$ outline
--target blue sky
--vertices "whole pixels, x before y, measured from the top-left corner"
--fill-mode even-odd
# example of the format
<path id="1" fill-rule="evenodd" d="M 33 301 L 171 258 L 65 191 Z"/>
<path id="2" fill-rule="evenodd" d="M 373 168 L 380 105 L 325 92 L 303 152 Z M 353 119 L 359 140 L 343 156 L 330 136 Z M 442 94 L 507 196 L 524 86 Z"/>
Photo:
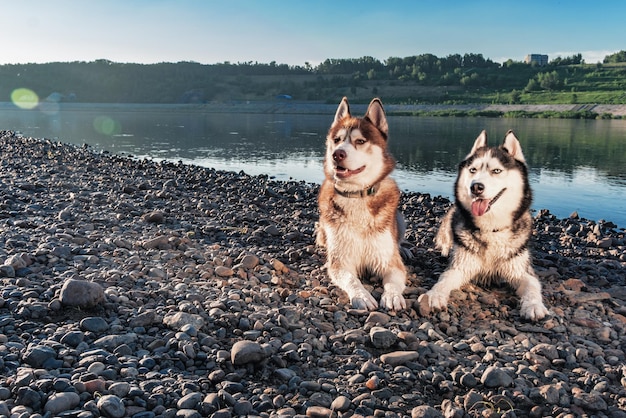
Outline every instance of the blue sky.
<path id="1" fill-rule="evenodd" d="M 430 53 L 442 57 L 456 53 L 480 53 L 496 62 L 503 62 L 510 58 L 519 62 L 529 53 L 549 54 L 550 59 L 581 53 L 588 64 L 601 61 L 605 55 L 626 49 L 626 1 L 532 0 L 484 0 L 468 1 L 452 0 L 358 1 L 324 0 L 34 0 L 7 1 L 1 0 L 0 11 L 3 21 L 3 33 L 0 39 L 0 64 L 108 60 L 119 62 L 147 63 L 193 61 L 205 64 L 224 62 L 273 62 L 292 65 L 318 64 L 327 58 L 355 58 L 370 56 L 383 61 L 390 57 L 403 57 Z"/>

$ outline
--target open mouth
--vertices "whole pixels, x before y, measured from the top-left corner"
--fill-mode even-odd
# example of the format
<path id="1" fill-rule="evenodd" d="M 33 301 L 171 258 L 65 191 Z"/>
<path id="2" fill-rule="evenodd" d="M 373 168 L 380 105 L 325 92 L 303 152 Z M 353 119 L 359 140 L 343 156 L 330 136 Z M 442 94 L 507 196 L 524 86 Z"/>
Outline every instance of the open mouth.
<path id="1" fill-rule="evenodd" d="M 361 173 L 365 168 L 365 166 L 363 166 L 357 169 L 353 170 L 348 169 L 342 166 L 336 166 L 335 169 L 336 176 L 342 179 L 344 179 L 357 174 Z"/>
<path id="2" fill-rule="evenodd" d="M 499 199 L 506 189 L 507 188 L 503 188 L 494 198 L 490 199 L 486 199 L 476 198 L 472 201 L 471 205 L 471 209 L 472 215 L 477 216 L 482 216 L 489 211 L 492 205 Z"/>

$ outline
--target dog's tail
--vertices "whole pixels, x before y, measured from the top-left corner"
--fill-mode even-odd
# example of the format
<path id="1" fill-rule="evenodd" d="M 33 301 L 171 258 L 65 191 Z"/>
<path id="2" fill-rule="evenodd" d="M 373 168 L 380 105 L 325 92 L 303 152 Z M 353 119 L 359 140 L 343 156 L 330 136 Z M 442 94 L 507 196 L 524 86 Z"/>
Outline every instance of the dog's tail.
<path id="1" fill-rule="evenodd" d="M 443 256 L 447 257 L 452 249 L 454 241 L 452 219 L 457 206 L 453 205 L 444 216 L 438 231 L 435 238 L 435 248 L 440 251 Z"/>

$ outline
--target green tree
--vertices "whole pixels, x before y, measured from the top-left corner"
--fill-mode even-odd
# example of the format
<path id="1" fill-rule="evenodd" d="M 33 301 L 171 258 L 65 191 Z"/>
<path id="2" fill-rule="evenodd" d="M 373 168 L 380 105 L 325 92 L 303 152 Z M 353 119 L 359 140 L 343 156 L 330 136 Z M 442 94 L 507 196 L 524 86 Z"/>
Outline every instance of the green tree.
<path id="1" fill-rule="evenodd" d="M 551 72 L 540 73 L 536 75 L 541 88 L 547 90 L 553 90 L 557 89 L 560 85 L 560 78 L 556 70 Z"/>
<path id="2" fill-rule="evenodd" d="M 626 62 L 626 50 L 621 50 L 619 52 L 605 56 L 603 63 L 613 63 Z"/>
<path id="3" fill-rule="evenodd" d="M 536 78 L 531 78 L 524 89 L 525 93 L 526 92 L 538 91 L 540 88 L 538 81 L 537 82 Z"/>
<path id="4" fill-rule="evenodd" d="M 510 95 L 510 99 L 509 103 L 512 104 L 519 104 L 521 100 L 521 92 L 515 89 L 511 91 Z"/>

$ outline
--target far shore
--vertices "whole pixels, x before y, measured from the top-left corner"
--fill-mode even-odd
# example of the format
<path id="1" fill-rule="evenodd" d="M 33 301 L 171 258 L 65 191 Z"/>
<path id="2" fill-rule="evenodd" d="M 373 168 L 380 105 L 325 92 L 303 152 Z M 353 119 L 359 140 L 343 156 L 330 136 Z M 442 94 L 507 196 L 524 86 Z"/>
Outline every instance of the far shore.
<path id="1" fill-rule="evenodd" d="M 253 101 L 239 100 L 189 104 L 108 103 L 43 102 L 38 105 L 39 110 L 49 112 L 65 109 L 71 110 L 90 109 L 112 109 L 121 107 L 138 111 L 146 110 L 163 109 L 183 111 L 194 111 L 216 113 L 266 113 L 289 114 L 331 114 L 335 112 L 338 103 L 326 103 L 278 99 L 274 100 Z M 594 113 L 600 116 L 609 115 L 614 118 L 626 118 L 626 104 L 461 104 L 457 105 L 441 104 L 385 104 L 385 109 L 388 115 L 409 115 L 414 114 L 456 112 L 461 113 L 480 112 L 480 117 L 492 113 L 494 117 L 499 113 L 515 112 L 531 114 L 539 114 L 543 112 L 555 112 L 559 113 L 576 112 L 587 112 Z M 368 104 L 360 103 L 351 103 L 351 107 L 357 111 L 364 110 Z M 0 102 L 0 108 L 16 108 L 11 102 Z"/>

